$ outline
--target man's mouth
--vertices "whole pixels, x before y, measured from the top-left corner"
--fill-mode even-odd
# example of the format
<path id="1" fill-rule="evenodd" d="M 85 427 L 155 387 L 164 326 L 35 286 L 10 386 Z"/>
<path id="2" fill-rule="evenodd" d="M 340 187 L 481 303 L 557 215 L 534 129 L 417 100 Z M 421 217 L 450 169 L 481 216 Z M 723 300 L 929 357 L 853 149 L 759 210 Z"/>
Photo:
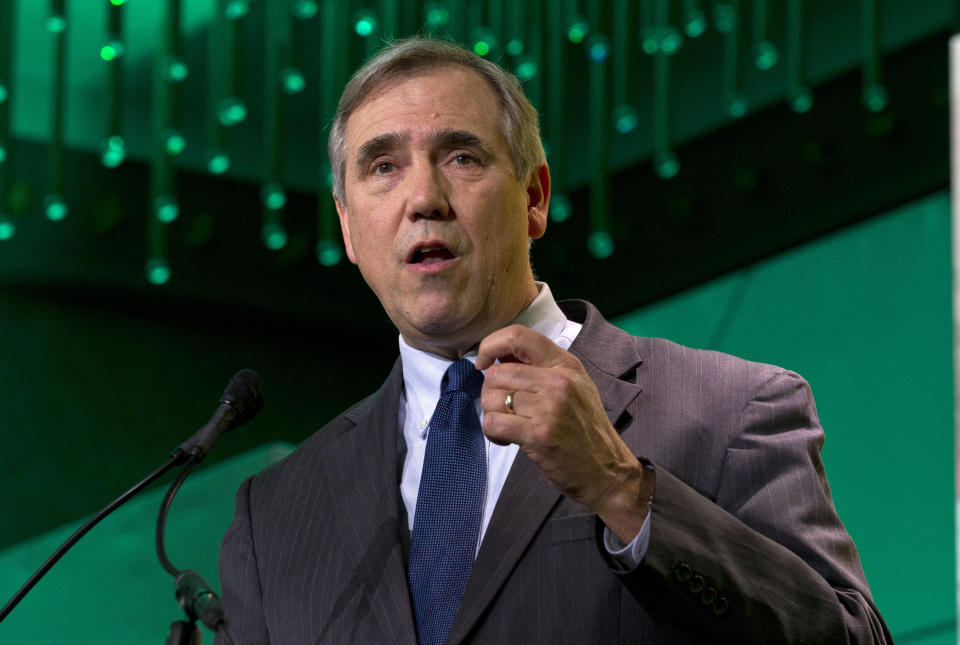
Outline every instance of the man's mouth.
<path id="1" fill-rule="evenodd" d="M 448 247 L 442 244 L 432 243 L 425 245 L 416 247 L 409 256 L 408 263 L 413 264 L 432 264 L 441 262 L 452 259 L 456 256 Z"/>

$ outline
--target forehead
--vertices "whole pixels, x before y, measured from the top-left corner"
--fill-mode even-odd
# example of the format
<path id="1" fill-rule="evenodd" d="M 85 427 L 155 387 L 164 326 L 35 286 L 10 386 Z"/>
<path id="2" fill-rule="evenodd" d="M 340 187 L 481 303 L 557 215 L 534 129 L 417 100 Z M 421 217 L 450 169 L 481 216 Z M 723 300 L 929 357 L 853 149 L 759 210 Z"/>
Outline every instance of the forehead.
<path id="1" fill-rule="evenodd" d="M 496 94 L 483 77 L 475 71 L 458 65 L 433 69 L 419 70 L 403 77 L 386 81 L 372 91 L 366 99 L 353 111 L 346 123 L 346 141 L 349 155 L 353 155 L 364 141 L 386 133 L 401 133 L 414 140 L 440 129 L 454 129 L 472 132 L 492 146 L 503 142 L 499 124 L 500 107 Z"/>

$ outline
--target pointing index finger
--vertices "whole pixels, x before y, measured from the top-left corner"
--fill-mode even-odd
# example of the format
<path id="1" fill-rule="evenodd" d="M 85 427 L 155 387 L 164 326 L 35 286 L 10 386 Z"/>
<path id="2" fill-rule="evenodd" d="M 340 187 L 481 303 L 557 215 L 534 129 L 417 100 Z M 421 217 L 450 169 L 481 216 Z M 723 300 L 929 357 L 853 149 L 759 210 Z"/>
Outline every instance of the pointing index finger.
<path id="1" fill-rule="evenodd" d="M 485 370 L 497 360 L 502 362 L 517 361 L 530 365 L 545 367 L 550 367 L 563 363 L 566 353 L 546 337 L 536 331 L 521 325 L 511 325 L 493 332 L 483 339 L 479 346 L 476 364 L 477 369 Z"/>

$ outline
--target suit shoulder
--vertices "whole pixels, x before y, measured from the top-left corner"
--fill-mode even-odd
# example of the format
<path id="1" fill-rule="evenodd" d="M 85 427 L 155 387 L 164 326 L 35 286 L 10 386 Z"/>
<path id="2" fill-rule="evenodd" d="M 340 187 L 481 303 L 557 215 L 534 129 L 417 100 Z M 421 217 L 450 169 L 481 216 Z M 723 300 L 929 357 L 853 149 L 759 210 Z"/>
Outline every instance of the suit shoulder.
<path id="1" fill-rule="evenodd" d="M 356 425 L 356 419 L 360 418 L 370 409 L 380 391 L 369 395 L 356 403 L 314 432 L 291 453 L 284 458 L 265 469 L 255 476 L 252 483 L 254 489 L 268 488 L 278 483 L 309 464 L 335 439 Z"/>
<path id="2" fill-rule="evenodd" d="M 648 368 L 669 371 L 681 370 L 719 378 L 733 379 L 745 385 L 751 383 L 758 387 L 771 380 L 781 376 L 803 380 L 798 374 L 777 365 L 753 361 L 720 351 L 694 348 L 683 345 L 667 339 L 654 337 L 634 337 L 638 350 Z"/>
<path id="3" fill-rule="evenodd" d="M 691 348 L 665 339 L 636 337 L 638 352 L 643 360 L 637 371 L 638 382 L 643 385 L 648 400 L 672 406 L 685 402 L 689 411 L 691 402 L 696 401 L 698 410 L 711 410 L 712 414 L 732 420 L 737 419 L 753 404 L 791 398 L 804 407 L 813 406 L 813 396 L 807 383 L 799 374 L 775 365 L 752 361 L 718 351 Z"/>

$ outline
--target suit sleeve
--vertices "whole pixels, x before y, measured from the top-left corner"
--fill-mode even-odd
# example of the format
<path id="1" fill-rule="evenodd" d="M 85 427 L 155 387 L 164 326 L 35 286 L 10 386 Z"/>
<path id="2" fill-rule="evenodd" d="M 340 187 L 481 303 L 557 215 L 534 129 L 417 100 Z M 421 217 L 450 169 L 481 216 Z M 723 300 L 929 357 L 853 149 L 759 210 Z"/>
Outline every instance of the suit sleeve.
<path id="1" fill-rule="evenodd" d="M 237 645 L 267 645 L 270 641 L 263 610 L 262 594 L 257 561 L 253 543 L 250 510 L 250 493 L 253 477 L 244 480 L 237 493 L 234 519 L 222 542 L 219 559 L 219 570 L 222 592 L 222 603 L 227 615 L 230 633 Z M 226 645 L 228 641 L 218 632 L 213 645 Z"/>
<path id="2" fill-rule="evenodd" d="M 798 375 L 780 370 L 760 386 L 741 410 L 724 455 L 714 503 L 665 469 L 656 466 L 656 486 L 651 509 L 651 538 L 645 560 L 637 569 L 621 576 L 631 593 L 662 616 L 683 625 L 694 625 L 713 641 L 749 643 L 789 642 L 793 644 L 848 643 L 887 643 L 893 641 L 872 600 L 855 547 L 835 511 L 819 453 L 824 440 L 808 385 Z"/>

